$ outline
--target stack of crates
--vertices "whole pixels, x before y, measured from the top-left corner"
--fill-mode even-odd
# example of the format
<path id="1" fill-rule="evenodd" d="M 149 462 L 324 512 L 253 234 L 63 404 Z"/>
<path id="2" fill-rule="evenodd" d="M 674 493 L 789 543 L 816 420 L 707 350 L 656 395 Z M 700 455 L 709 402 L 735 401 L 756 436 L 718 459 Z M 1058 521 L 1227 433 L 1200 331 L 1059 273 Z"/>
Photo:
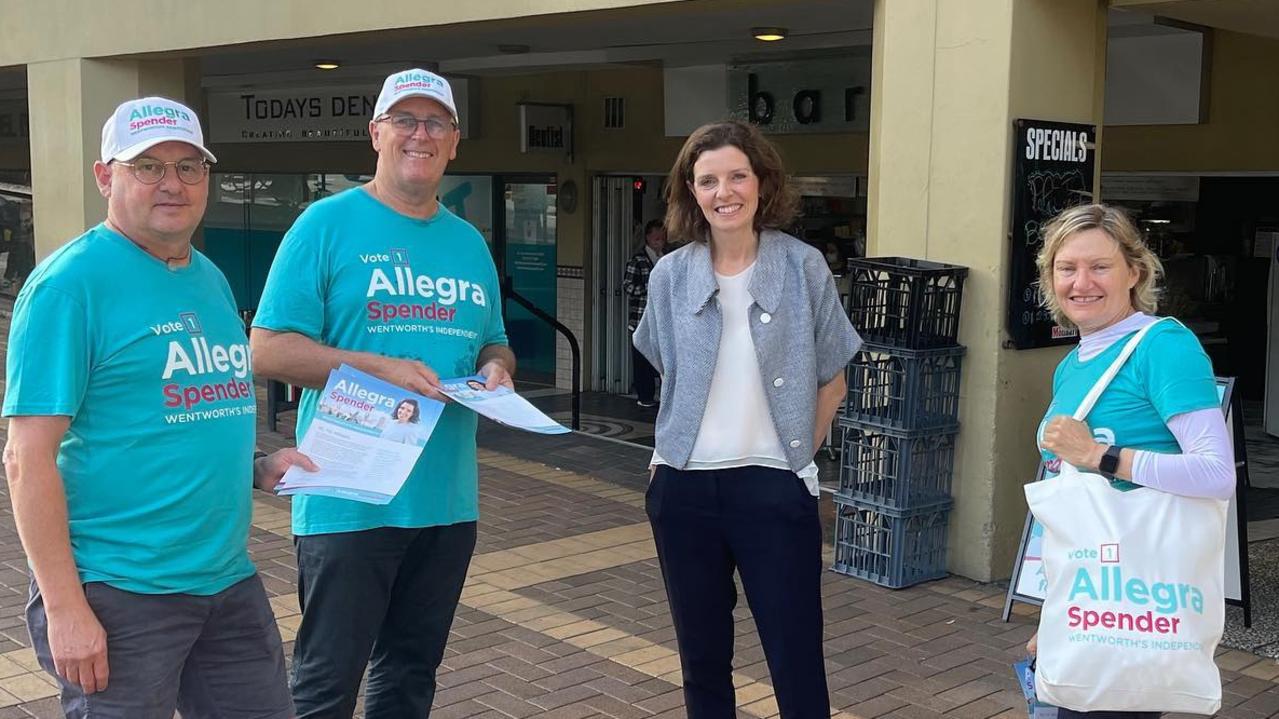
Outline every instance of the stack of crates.
<path id="1" fill-rule="evenodd" d="M 959 313 L 967 268 L 904 257 L 850 259 L 849 317 L 866 343 L 847 367 L 848 397 L 838 422 L 842 430 L 840 488 L 836 495 L 836 556 L 833 570 L 892 588 L 901 588 L 944 576 L 951 483 L 956 442 L 961 364 L 965 348 L 957 343 Z"/>

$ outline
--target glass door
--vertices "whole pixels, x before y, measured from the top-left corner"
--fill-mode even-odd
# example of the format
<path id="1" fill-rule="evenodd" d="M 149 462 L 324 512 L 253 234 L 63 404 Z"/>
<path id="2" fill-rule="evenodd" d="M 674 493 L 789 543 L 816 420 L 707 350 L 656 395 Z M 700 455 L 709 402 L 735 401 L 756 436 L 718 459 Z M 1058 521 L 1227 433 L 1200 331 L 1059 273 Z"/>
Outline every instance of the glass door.
<path id="1" fill-rule="evenodd" d="M 326 194 L 324 175 L 288 174 L 213 173 L 211 182 L 210 199 L 204 223 L 204 252 L 225 274 L 241 311 L 256 309 L 269 269 L 284 235 L 295 220 L 310 203 Z"/>
<path id="2" fill-rule="evenodd" d="M 499 273 L 510 278 L 512 289 L 551 317 L 556 317 L 556 245 L 557 193 L 554 176 L 530 178 L 503 178 L 504 247 L 499 260 Z M 556 333 L 551 325 L 533 315 L 517 303 L 507 299 L 506 328 L 512 348 L 518 359 L 520 380 L 550 385 L 555 385 Z"/>

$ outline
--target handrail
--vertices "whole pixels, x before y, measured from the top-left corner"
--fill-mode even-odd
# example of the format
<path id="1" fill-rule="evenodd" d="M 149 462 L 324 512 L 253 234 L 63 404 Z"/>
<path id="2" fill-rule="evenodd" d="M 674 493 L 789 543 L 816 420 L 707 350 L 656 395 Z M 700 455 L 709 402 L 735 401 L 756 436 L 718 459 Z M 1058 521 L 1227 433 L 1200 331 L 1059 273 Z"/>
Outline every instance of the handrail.
<path id="1" fill-rule="evenodd" d="M 563 335 L 569 344 L 572 358 L 571 397 L 572 417 L 571 421 L 572 429 L 576 431 L 580 429 L 580 370 L 581 360 L 579 344 L 573 332 L 559 321 L 536 306 L 513 289 L 513 280 L 509 275 L 503 278 L 502 287 L 502 295 L 504 300 L 513 300 L 536 317 L 549 324 L 557 331 Z"/>

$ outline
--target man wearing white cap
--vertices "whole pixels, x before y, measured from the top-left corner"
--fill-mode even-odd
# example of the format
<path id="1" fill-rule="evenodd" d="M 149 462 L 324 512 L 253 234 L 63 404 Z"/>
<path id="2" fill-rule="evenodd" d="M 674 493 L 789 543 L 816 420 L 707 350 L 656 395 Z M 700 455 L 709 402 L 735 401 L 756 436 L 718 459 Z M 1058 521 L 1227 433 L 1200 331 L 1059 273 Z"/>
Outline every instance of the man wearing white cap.
<path id="1" fill-rule="evenodd" d="M 282 719 L 292 716 L 280 638 L 264 589 L 247 552 L 253 486 L 270 490 L 290 464 L 314 467 L 294 449 L 254 459 L 255 405 L 249 345 L 229 287 L 221 272 L 190 244 L 207 202 L 210 154 L 194 111 L 170 99 L 151 97 L 122 103 L 103 126 L 101 160 L 92 167 L 99 190 L 108 201 L 107 219 L 50 255 L 33 272 L 16 300 L 10 333 L 3 414 L 10 419 L 4 457 L 16 524 L 33 573 L 26 619 L 38 661 L 60 684 L 63 713 L 71 718 L 172 719 L 176 708 L 187 719 L 241 718 Z"/>
<path id="2" fill-rule="evenodd" d="M 307 429 L 330 371 L 344 363 L 439 400 L 439 378 L 482 373 L 489 389 L 510 385 L 516 359 L 507 346 L 496 270 L 483 236 L 436 201 L 437 190 L 459 143 L 456 108 L 449 83 L 434 73 L 413 68 L 387 77 L 368 128 L 377 157 L 375 177 L 364 186 L 315 202 L 288 231 L 267 280 L 251 334 L 257 373 L 305 387 L 298 418 L 299 434 Z M 299 717 L 352 717 L 362 674 L 370 663 L 364 705 L 367 719 L 428 717 L 435 691 L 435 679 L 476 539 L 478 503 L 474 413 L 456 404 L 447 405 L 406 485 L 388 505 L 376 505 L 326 496 L 295 496 L 292 507 L 302 618 L 294 650 L 293 695 Z"/>

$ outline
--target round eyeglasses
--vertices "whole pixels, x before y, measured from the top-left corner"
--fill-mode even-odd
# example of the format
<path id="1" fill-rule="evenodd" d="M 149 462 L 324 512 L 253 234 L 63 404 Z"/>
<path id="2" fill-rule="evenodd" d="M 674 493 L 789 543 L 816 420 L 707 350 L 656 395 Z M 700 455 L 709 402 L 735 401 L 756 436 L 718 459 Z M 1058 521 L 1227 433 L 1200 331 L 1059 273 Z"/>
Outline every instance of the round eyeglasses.
<path id="1" fill-rule="evenodd" d="M 383 122 L 389 122 L 396 133 L 405 137 L 413 135 L 416 131 L 419 124 L 424 126 L 427 134 L 430 138 L 438 140 L 444 138 L 456 128 L 454 121 L 433 117 L 421 119 L 409 114 L 396 114 L 381 117 L 376 121 Z"/>
<path id="2" fill-rule="evenodd" d="M 178 178 L 183 184 L 192 185 L 197 185 L 207 176 L 209 169 L 208 161 L 201 159 L 186 159 L 177 161 L 163 162 L 149 158 L 142 158 L 132 162 L 114 161 L 118 164 L 130 167 L 133 175 L 141 183 L 151 185 L 160 183 L 164 178 L 170 165 L 174 167 Z"/>

